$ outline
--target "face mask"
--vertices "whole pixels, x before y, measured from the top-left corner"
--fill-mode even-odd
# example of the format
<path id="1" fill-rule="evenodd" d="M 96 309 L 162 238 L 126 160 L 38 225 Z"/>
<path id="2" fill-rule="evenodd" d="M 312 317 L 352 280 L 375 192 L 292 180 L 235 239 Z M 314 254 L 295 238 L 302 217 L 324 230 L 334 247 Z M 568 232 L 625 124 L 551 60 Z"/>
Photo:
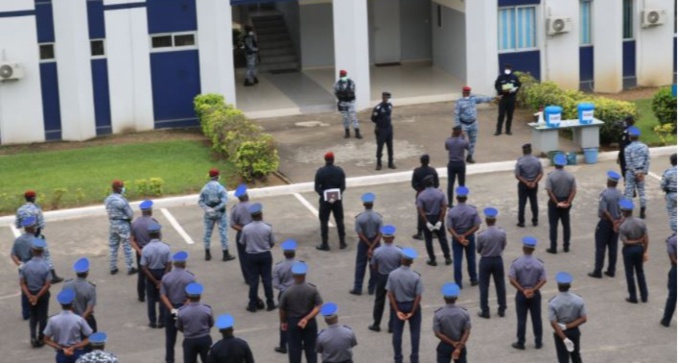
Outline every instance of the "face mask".
<path id="1" fill-rule="evenodd" d="M 511 74 L 511 70 L 510 69 L 506 69 L 505 71 L 504 69 L 504 73 L 507 75 Z"/>
<path id="2" fill-rule="evenodd" d="M 125 194 L 126 190 L 126 188 L 124 187 L 122 187 L 120 195 L 121 194 Z"/>
<path id="3" fill-rule="evenodd" d="M 391 104 L 391 102 L 392 104 L 391 99 L 388 99 L 386 102 L 386 103 Z"/>
<path id="4" fill-rule="evenodd" d="M 254 35 L 254 33 L 255 32 L 251 31 L 249 33 L 250 36 Z"/>
<path id="5" fill-rule="evenodd" d="M 344 82 L 346 82 L 348 79 L 348 77 L 346 76 L 342 77 L 339 79 Z"/>
<path id="6" fill-rule="evenodd" d="M 464 99 L 469 99 L 470 96 L 464 96 Z"/>

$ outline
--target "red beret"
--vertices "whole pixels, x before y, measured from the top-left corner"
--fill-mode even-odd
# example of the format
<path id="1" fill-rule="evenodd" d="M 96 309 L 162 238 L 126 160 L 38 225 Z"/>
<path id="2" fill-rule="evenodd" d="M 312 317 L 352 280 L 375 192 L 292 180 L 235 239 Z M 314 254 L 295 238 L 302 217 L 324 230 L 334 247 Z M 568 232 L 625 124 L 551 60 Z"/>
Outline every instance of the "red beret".
<path id="1" fill-rule="evenodd" d="M 464 92 L 469 92 L 471 91 L 471 87 L 467 86 L 464 86 L 463 89 Z"/>
<path id="2" fill-rule="evenodd" d="M 220 173 L 218 169 L 214 168 L 213 168 L 209 170 L 209 175 L 210 177 L 214 177 L 219 176 Z"/>
<path id="3" fill-rule="evenodd" d="M 120 180 L 114 180 L 112 183 L 112 187 L 115 188 L 123 187 L 124 183 Z"/>
<path id="4" fill-rule="evenodd" d="M 347 71 L 345 70 L 340 70 L 340 73 L 339 71 L 340 76 L 344 76 L 347 75 Z"/>
<path id="5" fill-rule="evenodd" d="M 329 151 L 331 152 L 327 152 L 324 156 L 325 160 L 332 160 L 334 159 L 334 155 L 333 152 Z"/>
<path id="6" fill-rule="evenodd" d="M 36 192 L 33 190 L 27 190 L 24 194 L 25 198 L 29 198 L 34 197 L 36 196 Z"/>

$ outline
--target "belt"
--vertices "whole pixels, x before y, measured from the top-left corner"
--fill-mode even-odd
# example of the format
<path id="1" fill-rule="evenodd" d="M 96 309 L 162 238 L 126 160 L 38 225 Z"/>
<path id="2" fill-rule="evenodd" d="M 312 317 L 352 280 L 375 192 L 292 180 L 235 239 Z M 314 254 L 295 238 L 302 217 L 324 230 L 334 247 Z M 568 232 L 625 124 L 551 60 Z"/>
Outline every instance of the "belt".
<path id="1" fill-rule="evenodd" d="M 634 243 L 623 243 L 624 246 L 631 246 L 642 245 L 642 242 L 638 242 Z"/>
<path id="2" fill-rule="evenodd" d="M 476 120 L 468 121 L 461 120 L 459 121 L 463 124 L 470 125 L 476 122 Z"/>

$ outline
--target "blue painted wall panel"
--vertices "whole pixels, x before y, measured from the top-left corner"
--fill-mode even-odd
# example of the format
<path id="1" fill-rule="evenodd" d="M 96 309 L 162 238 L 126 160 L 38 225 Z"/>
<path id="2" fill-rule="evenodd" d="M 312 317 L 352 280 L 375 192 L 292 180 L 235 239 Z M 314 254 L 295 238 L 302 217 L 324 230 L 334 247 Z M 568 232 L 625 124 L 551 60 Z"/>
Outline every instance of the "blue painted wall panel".
<path id="1" fill-rule="evenodd" d="M 36 1 L 36 17 L 38 40 L 39 43 L 49 43 L 55 41 L 54 30 L 54 24 L 52 6 L 50 1 L 39 0 L 41 1 Z"/>
<path id="2" fill-rule="evenodd" d="M 499 68 L 498 72 L 502 72 L 504 64 L 511 64 L 513 71 L 528 72 L 539 81 L 540 79 L 540 50 L 533 50 L 535 51 L 503 53 L 499 54 Z"/>
<path id="3" fill-rule="evenodd" d="M 535 5 L 540 4 L 541 0 L 498 0 L 498 7 L 509 6 L 530 5 Z"/>
<path id="4" fill-rule="evenodd" d="M 630 41 L 623 41 L 623 77 L 631 77 L 636 76 L 636 40 Z"/>
<path id="5" fill-rule="evenodd" d="M 594 76 L 594 46 L 584 46 L 580 47 L 579 54 L 580 68 L 579 66 L 580 76 L 580 81 L 589 81 L 593 80 Z"/>
<path id="6" fill-rule="evenodd" d="M 88 21 L 89 33 L 89 39 L 98 39 L 105 38 L 105 26 L 104 17 L 103 0 L 91 0 L 87 2 Z"/>
<path id="7" fill-rule="evenodd" d="M 188 51 L 180 51 L 157 53 L 151 53 L 151 70 L 155 123 L 156 128 L 183 126 L 197 126 L 198 124 L 193 107 L 193 98 L 200 93 L 200 74 L 198 50 L 190 50 Z"/>
<path id="8" fill-rule="evenodd" d="M 40 63 L 41 91 L 42 96 L 43 116 L 46 140 L 61 140 L 61 123 L 59 97 L 58 83 L 57 66 L 56 62 Z"/>
<path id="9" fill-rule="evenodd" d="M 674 35 L 673 42 L 673 69 L 674 73 L 676 73 L 677 67 L 677 53 L 676 55 L 677 49 L 676 38 Z"/>
<path id="10" fill-rule="evenodd" d="M 110 100 L 109 91 L 107 61 L 106 59 L 96 59 L 91 61 L 92 71 L 94 106 L 95 115 L 96 133 L 98 135 L 106 135 L 112 133 L 111 120 Z"/>
<path id="11" fill-rule="evenodd" d="M 193 31 L 197 30 L 196 0 L 147 0 L 147 11 L 149 34 L 189 31 Z"/>

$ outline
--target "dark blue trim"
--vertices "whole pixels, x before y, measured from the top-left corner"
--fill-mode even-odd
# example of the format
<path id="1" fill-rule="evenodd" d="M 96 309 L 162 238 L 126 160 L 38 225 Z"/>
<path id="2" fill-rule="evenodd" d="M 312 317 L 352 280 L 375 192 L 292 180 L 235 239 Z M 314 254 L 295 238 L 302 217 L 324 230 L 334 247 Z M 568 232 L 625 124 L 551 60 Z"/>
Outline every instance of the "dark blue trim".
<path id="1" fill-rule="evenodd" d="M 636 41 L 634 40 L 623 41 L 623 77 L 631 77 L 636 76 Z"/>
<path id="2" fill-rule="evenodd" d="M 674 36 L 673 41 L 673 72 L 676 73 L 677 67 L 677 57 L 676 50 L 677 52 L 676 36 Z"/>
<path id="3" fill-rule="evenodd" d="M 498 7 L 514 6 L 529 5 L 537 5 L 541 3 L 541 0 L 498 0 Z"/>
<path id="4" fill-rule="evenodd" d="M 88 1 L 87 4 L 88 21 L 89 35 L 89 39 L 101 39 L 106 37 L 105 29 L 105 25 L 103 4 L 103 0 L 97 0 L 95 1 Z"/>
<path id="5" fill-rule="evenodd" d="M 199 122 L 197 118 L 193 118 L 191 119 L 179 120 L 175 120 L 163 121 L 155 122 L 154 127 L 155 129 L 172 128 L 199 127 Z"/>
<path id="6" fill-rule="evenodd" d="M 22 10 L 20 11 L 16 11 L 0 12 L 0 18 L 20 17 L 27 16 L 32 16 L 36 14 L 36 10 Z"/>
<path id="7" fill-rule="evenodd" d="M 154 119 L 156 127 L 198 126 L 193 105 L 193 98 L 201 92 L 199 55 L 197 50 L 188 50 L 157 53 L 151 53 L 151 73 Z"/>
<path id="8" fill-rule="evenodd" d="M 150 34 L 197 31 L 197 15 L 196 2 L 201 0 L 148 0 L 147 5 L 148 30 Z"/>
<path id="9" fill-rule="evenodd" d="M 590 81 L 594 79 L 594 46 L 581 46 L 579 49 L 579 72 L 580 76 L 579 78 L 580 82 L 586 81 Z"/>
<path id="10" fill-rule="evenodd" d="M 103 7 L 105 11 L 112 10 L 119 10 L 126 9 L 141 8 L 146 7 L 146 2 L 137 2 L 133 3 L 120 4 L 108 5 L 104 5 Z"/>
<path id="11" fill-rule="evenodd" d="M 58 85 L 58 81 L 57 66 L 56 62 L 40 63 L 41 95 L 42 95 L 43 119 L 46 140 L 61 140 L 61 126 L 60 103 Z"/>
<path id="12" fill-rule="evenodd" d="M 51 43 L 55 41 L 53 11 L 51 3 L 36 3 L 36 21 L 37 27 L 38 43 Z"/>
<path id="13" fill-rule="evenodd" d="M 96 133 L 98 135 L 102 135 L 111 134 L 112 130 L 111 123 L 110 96 L 109 87 L 107 61 L 106 59 L 95 59 L 91 61 L 92 72 L 93 92 L 95 117 Z"/>
<path id="14" fill-rule="evenodd" d="M 538 80 L 541 80 L 540 75 L 540 50 L 531 50 L 533 51 L 515 52 L 501 53 L 498 55 L 499 61 L 499 67 L 498 71 L 499 73 L 503 72 L 503 64 L 511 64 L 513 71 L 528 72 Z"/>

